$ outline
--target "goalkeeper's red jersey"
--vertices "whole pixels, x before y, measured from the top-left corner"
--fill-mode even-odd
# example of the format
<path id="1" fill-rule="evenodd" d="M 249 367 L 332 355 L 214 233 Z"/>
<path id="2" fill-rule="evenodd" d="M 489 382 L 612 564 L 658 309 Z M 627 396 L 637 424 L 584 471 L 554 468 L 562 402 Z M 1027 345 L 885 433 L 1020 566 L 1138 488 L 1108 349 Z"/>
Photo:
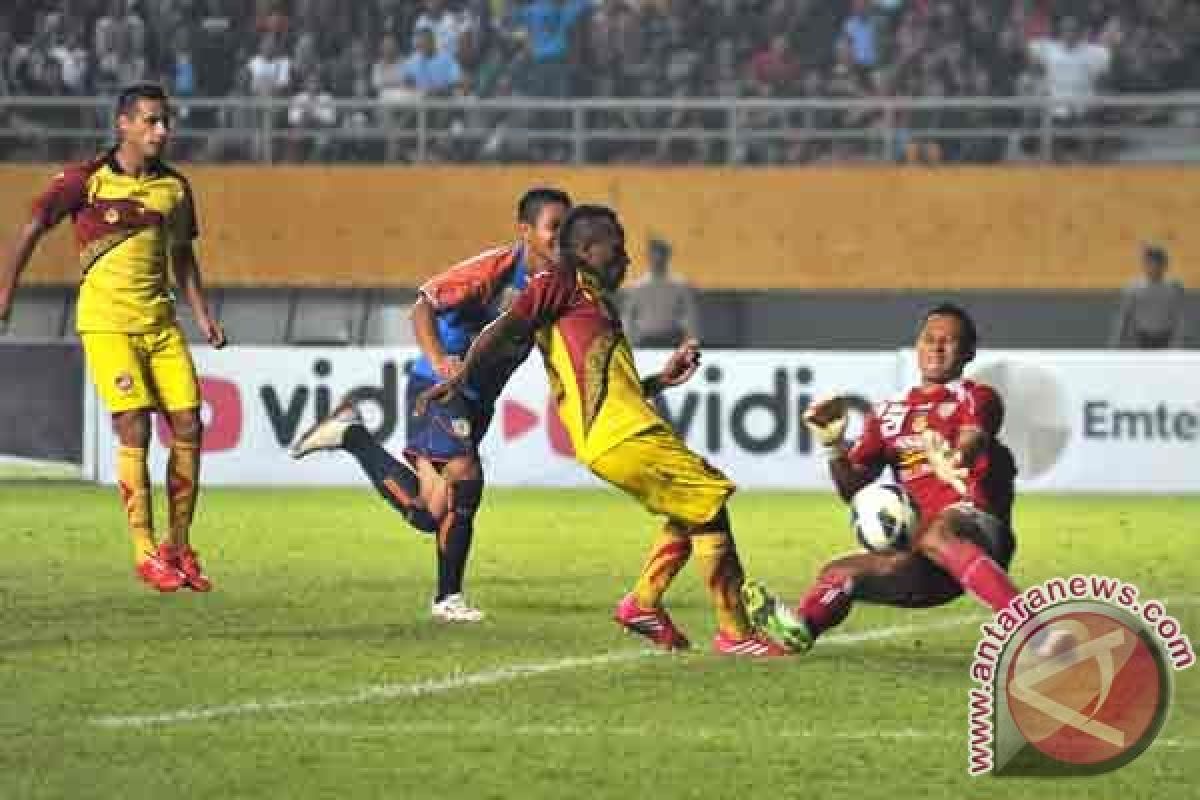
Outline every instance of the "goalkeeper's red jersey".
<path id="1" fill-rule="evenodd" d="M 914 387 L 898 397 L 878 403 L 866 418 L 863 434 L 848 453 L 852 464 L 876 473 L 886 466 L 891 466 L 897 480 L 915 500 L 923 519 L 931 519 L 948 506 L 967 500 L 978 508 L 1010 522 L 1016 471 L 1010 451 L 996 439 L 1003 420 L 1004 408 L 999 394 L 989 386 L 969 380 L 958 380 L 928 389 Z M 960 431 L 967 426 L 981 429 L 991 436 L 991 445 L 973 461 L 966 479 L 967 493 L 965 497 L 935 475 L 925 455 L 922 437 L 925 430 L 935 430 L 953 445 L 958 441 Z"/>

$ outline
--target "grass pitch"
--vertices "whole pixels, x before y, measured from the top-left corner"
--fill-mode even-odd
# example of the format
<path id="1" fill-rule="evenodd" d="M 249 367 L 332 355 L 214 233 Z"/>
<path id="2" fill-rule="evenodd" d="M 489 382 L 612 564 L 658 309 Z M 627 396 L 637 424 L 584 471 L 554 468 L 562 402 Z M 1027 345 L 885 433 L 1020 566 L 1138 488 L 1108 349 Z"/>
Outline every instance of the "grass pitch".
<path id="1" fill-rule="evenodd" d="M 608 620 L 612 607 L 634 579 L 657 523 L 617 492 L 490 490 L 479 520 L 468 591 L 491 616 L 481 626 L 439 626 L 428 618 L 434 559 L 431 541 L 413 533 L 369 491 L 211 490 L 203 495 L 193 539 L 218 587 L 213 593 L 159 596 L 134 581 L 122 513 L 112 490 L 83 485 L 0 485 L 0 798 L 523 798 L 940 797 L 1025 798 L 1093 796 L 1167 800 L 1197 796 L 1191 760 L 1200 755 L 1200 668 L 1176 674 L 1174 708 L 1158 743 L 1125 769 L 1101 777 L 1066 779 L 969 778 L 965 771 L 968 668 L 982 611 L 967 599 L 933 611 L 905 612 L 860 606 L 838 633 L 804 658 L 751 663 L 709 655 L 713 621 L 694 569 L 685 570 L 667 599 L 698 649 L 683 656 L 650 655 Z M 1144 598 L 1162 597 L 1194 641 L 1200 641 L 1200 498 L 1024 497 L 1018 502 L 1015 576 L 1020 585 L 1077 572 L 1109 574 L 1139 584 Z M 843 508 L 830 495 L 745 493 L 732 503 L 735 530 L 748 571 L 794 597 L 822 562 L 853 545 Z"/>

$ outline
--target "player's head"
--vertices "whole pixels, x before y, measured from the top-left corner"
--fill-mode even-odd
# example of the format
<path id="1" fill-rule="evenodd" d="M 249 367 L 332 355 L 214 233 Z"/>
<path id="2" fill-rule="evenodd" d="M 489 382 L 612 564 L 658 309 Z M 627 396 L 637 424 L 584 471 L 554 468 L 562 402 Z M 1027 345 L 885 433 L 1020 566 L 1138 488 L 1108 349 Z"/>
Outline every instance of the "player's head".
<path id="1" fill-rule="evenodd" d="M 671 245 L 663 239 L 655 237 L 650 239 L 647 248 L 649 259 L 649 268 L 655 275 L 662 276 L 667 273 L 672 253 Z"/>
<path id="2" fill-rule="evenodd" d="M 595 277 L 603 288 L 611 290 L 618 288 L 624 278 L 629 261 L 625 246 L 625 234 L 615 211 L 605 206 L 585 204 L 572 208 L 563 220 L 559 233 L 560 264 L 565 268 L 583 271 Z"/>
<path id="3" fill-rule="evenodd" d="M 567 193 L 556 188 L 538 187 L 529 190 L 522 195 L 517 206 L 517 226 L 519 236 L 525 248 L 527 261 L 531 270 L 537 272 L 547 269 L 556 259 L 558 233 L 562 221 L 571 206 L 571 199 Z"/>
<path id="4" fill-rule="evenodd" d="M 162 86 L 152 83 L 139 83 L 124 88 L 118 96 L 115 109 L 115 122 L 120 146 L 134 149 L 145 158 L 156 158 L 160 156 L 168 141 L 170 129 L 170 107 L 168 98 Z"/>
<path id="5" fill-rule="evenodd" d="M 1146 276 L 1153 281 L 1161 281 L 1166 272 L 1169 261 L 1168 253 L 1162 246 L 1148 244 L 1143 247 L 1142 256 L 1143 266 Z"/>
<path id="6" fill-rule="evenodd" d="M 924 383 L 946 383 L 961 377 L 964 367 L 975 357 L 978 338 L 977 329 L 973 320 L 964 309 L 954 303 L 942 303 L 932 308 L 923 315 L 917 330 L 916 347 L 918 367 Z"/>

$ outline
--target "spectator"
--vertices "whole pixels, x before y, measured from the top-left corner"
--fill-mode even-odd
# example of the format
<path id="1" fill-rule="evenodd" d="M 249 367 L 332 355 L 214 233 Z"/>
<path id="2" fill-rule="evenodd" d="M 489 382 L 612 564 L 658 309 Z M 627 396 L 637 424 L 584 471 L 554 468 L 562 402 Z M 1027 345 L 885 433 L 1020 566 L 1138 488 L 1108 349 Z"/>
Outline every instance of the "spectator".
<path id="1" fill-rule="evenodd" d="M 699 339 L 698 317 L 694 291 L 683 279 L 670 271 L 671 245 L 662 239 L 653 238 L 648 242 L 649 272 L 629 287 L 622 294 L 623 317 L 626 334 L 633 346 L 653 348 L 675 348 L 690 336 Z"/>
<path id="2" fill-rule="evenodd" d="M 455 11 L 448 7 L 446 0 L 425 0 L 424 9 L 414 22 L 412 32 L 412 46 L 415 51 L 418 47 L 417 35 L 420 31 L 427 30 L 433 32 L 438 52 L 454 56 L 458 53 L 459 39 L 465 33 L 474 29 L 478 23 L 466 9 Z"/>
<path id="3" fill-rule="evenodd" d="M 333 139 L 328 132 L 338 126 L 338 114 L 333 96 L 323 84 L 319 72 L 310 72 L 305 79 L 302 90 L 292 97 L 288 110 L 288 125 L 293 130 L 292 145 L 292 161 L 302 161 L 312 158 L 320 159 L 328 156 L 332 148 Z"/>
<path id="4" fill-rule="evenodd" d="M 286 95 L 291 85 L 291 60 L 283 51 L 278 34 L 268 33 L 261 37 L 257 54 L 246 65 L 250 75 L 250 90 L 256 97 L 277 97 Z"/>
<path id="5" fill-rule="evenodd" d="M 842 31 L 850 42 L 855 62 L 860 67 L 869 69 L 875 66 L 878 60 L 878 35 L 876 21 L 871 11 L 868 0 L 852 0 L 850 14 L 845 20 Z"/>
<path id="6" fill-rule="evenodd" d="M 1053 110 L 1055 117 L 1062 122 L 1082 121 L 1087 109 L 1086 99 L 1094 94 L 1099 80 L 1109 68 L 1112 54 L 1107 46 L 1085 42 L 1080 25 L 1074 17 L 1064 17 L 1059 23 L 1059 36 L 1055 38 L 1039 38 L 1029 42 L 1030 57 L 1041 65 L 1045 71 L 1047 89 L 1050 97 L 1056 101 Z"/>
<path id="7" fill-rule="evenodd" d="M 404 63 L 401 68 L 401 76 L 405 87 L 427 96 L 449 96 L 462 82 L 462 74 L 456 60 L 449 54 L 439 52 L 433 32 L 427 29 L 422 29 L 416 33 L 416 49 Z"/>
<path id="8" fill-rule="evenodd" d="M 1184 310 L 1184 288 L 1179 280 L 1165 278 L 1169 260 L 1168 252 L 1159 245 L 1146 245 L 1142 251 L 1143 277 L 1137 278 L 1124 288 L 1119 309 L 1115 318 L 1110 346 L 1118 348 L 1161 349 L 1182 347 L 1185 327 Z"/>
<path id="9" fill-rule="evenodd" d="M 511 18 L 512 26 L 525 30 L 529 38 L 532 56 L 531 91 L 535 96 L 554 97 L 568 97 L 572 92 L 571 55 L 571 43 L 576 24 L 583 15 L 591 10 L 591 0 L 532 0 L 527 4 L 514 9 Z"/>
<path id="10" fill-rule="evenodd" d="M 411 99 L 414 91 L 406 86 L 404 72 L 405 61 L 400 54 L 397 37 L 392 34 L 385 34 L 381 40 L 377 58 L 371 69 L 371 82 L 374 90 L 381 99 L 392 101 Z"/>

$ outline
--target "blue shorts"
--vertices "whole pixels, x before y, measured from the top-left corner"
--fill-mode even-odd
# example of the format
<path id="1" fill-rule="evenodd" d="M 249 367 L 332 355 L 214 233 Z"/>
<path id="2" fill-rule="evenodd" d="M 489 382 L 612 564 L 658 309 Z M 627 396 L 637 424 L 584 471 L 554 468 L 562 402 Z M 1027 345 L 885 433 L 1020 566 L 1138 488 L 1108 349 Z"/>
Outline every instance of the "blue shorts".
<path id="1" fill-rule="evenodd" d="M 423 457 L 434 462 L 444 462 L 460 456 L 476 455 L 478 446 L 486 433 L 492 419 L 494 406 L 460 394 L 447 403 L 430 403 L 423 415 L 416 415 L 413 410 L 417 396 L 426 389 L 434 386 L 435 382 L 422 376 L 409 375 L 406 390 L 406 410 L 407 418 L 405 455 L 409 457 Z"/>

